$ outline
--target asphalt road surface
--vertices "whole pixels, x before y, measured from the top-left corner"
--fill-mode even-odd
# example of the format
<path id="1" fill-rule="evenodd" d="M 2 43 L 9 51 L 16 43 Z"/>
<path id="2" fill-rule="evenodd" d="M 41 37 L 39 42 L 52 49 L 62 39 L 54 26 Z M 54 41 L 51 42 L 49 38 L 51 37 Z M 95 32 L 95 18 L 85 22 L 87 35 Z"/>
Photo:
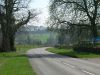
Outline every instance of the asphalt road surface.
<path id="1" fill-rule="evenodd" d="M 58 55 L 47 51 L 46 50 L 45 51 L 46 47 L 44 48 L 40 48 L 32 49 L 28 51 L 29 60 L 34 70 L 36 71 L 37 75 L 100 75 L 100 64 L 93 63 L 85 60 L 78 59 L 65 56 Z"/>

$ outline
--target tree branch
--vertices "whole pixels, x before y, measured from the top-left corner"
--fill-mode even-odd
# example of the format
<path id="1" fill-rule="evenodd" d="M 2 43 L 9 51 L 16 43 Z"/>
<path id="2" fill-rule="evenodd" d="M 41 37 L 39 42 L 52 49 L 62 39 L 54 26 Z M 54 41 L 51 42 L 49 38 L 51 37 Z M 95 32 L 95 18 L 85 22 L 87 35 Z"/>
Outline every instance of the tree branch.
<path id="1" fill-rule="evenodd" d="M 91 17 L 88 11 L 87 4 L 86 0 L 83 0 L 85 8 L 85 11 L 87 15 L 89 18 L 90 20 L 91 18 Z"/>
<path id="2" fill-rule="evenodd" d="M 93 0 L 94 2 L 95 9 L 94 12 L 93 17 L 95 20 L 97 15 L 97 11 L 98 7 L 97 9 L 98 5 L 98 0 L 97 1 Z"/>
<path id="3" fill-rule="evenodd" d="M 30 15 L 32 15 L 30 11 L 29 10 L 27 18 L 24 20 L 23 19 L 18 23 L 17 23 L 15 27 L 15 31 L 17 31 L 17 29 L 18 29 L 22 26 L 26 24 L 30 21 L 31 18 L 34 18 Z M 35 16 L 34 15 L 34 17 L 35 17 Z"/>
<path id="4" fill-rule="evenodd" d="M 85 9 L 85 8 L 77 2 L 73 1 L 67 1 L 67 2 L 62 0 L 63 3 L 68 3 L 75 4 L 82 8 L 84 11 Z"/>
<path id="5" fill-rule="evenodd" d="M 85 27 L 83 26 L 87 27 L 91 27 L 90 26 L 89 24 L 84 24 L 76 23 L 78 24 L 68 22 L 66 21 L 62 21 L 60 19 L 58 23 L 63 24 L 61 23 L 65 24 L 69 24 L 67 25 L 72 26 Z"/>
<path id="6" fill-rule="evenodd" d="M 84 4 L 85 7 L 84 7 L 80 4 L 78 2 L 72 1 L 66 1 L 62 0 L 63 3 L 68 3 L 75 4 L 83 9 L 86 13 L 89 18 L 91 18 L 91 17 L 88 11 L 86 0 L 83 0 Z"/>

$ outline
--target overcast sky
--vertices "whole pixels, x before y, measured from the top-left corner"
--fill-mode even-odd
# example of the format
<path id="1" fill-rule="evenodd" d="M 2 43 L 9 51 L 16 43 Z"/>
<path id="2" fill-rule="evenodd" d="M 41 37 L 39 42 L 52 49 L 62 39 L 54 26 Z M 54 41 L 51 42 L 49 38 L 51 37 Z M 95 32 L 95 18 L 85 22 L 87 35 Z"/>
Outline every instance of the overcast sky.
<path id="1" fill-rule="evenodd" d="M 42 25 L 46 25 L 44 24 L 46 19 L 47 19 L 49 15 L 48 8 L 49 4 L 49 0 L 32 0 L 30 4 L 30 8 L 34 9 L 32 8 L 34 8 L 41 11 L 41 14 L 39 15 L 39 19 L 38 23 L 35 23 L 35 25 L 41 26 Z"/>

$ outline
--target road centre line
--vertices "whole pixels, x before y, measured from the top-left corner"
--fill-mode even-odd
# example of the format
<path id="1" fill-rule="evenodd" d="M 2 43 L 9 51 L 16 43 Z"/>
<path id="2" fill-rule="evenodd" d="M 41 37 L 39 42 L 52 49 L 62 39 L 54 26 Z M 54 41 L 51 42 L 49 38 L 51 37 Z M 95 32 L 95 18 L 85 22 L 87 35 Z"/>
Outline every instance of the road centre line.
<path id="1" fill-rule="evenodd" d="M 71 68 L 75 68 L 76 67 L 72 65 L 64 62 L 61 62 L 65 65 L 67 65 L 71 67 Z"/>
<path id="2" fill-rule="evenodd" d="M 92 73 L 85 70 L 80 70 L 83 71 L 83 72 L 88 74 L 91 75 L 96 75 Z"/>

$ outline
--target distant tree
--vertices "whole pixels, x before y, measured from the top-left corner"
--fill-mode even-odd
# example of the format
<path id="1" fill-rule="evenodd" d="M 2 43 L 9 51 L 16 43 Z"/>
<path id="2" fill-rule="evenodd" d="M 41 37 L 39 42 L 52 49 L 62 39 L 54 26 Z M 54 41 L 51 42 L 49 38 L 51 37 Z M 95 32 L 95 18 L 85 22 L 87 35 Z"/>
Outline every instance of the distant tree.
<path id="1" fill-rule="evenodd" d="M 2 39 L 2 47 L 0 51 L 6 52 L 9 51 L 15 51 L 14 42 L 15 38 L 15 34 L 18 29 L 22 26 L 26 24 L 30 21 L 30 19 L 34 18 L 34 20 L 37 15 L 37 14 L 34 10 L 32 13 L 29 9 L 28 11 L 28 5 L 30 1 L 31 0 L 0 0 L 0 23 L 1 27 Z"/>

